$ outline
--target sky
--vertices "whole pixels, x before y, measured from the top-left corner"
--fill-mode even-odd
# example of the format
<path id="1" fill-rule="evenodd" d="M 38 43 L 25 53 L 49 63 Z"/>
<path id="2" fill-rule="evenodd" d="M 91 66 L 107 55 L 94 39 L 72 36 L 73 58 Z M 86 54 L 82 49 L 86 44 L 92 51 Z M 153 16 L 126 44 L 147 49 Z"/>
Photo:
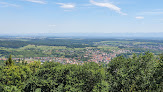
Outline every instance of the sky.
<path id="1" fill-rule="evenodd" d="M 144 33 L 163 32 L 163 0 L 0 0 L 0 35 L 5 33 L 9 34 L 24 33 L 139 33 L 143 32 Z"/>

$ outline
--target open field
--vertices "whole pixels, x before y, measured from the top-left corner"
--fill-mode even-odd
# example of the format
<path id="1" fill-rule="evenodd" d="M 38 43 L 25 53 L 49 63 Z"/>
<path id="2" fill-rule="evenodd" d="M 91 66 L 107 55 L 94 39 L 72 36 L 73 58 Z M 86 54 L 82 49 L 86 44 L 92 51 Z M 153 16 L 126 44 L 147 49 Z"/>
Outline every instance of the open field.
<path id="1" fill-rule="evenodd" d="M 148 51 L 149 51 L 157 55 L 163 53 L 163 41 L 161 40 L 138 40 L 112 39 L 77 39 L 73 38 L 69 39 L 64 38 L 60 39 L 52 38 L 45 38 L 39 37 L 37 38 L 12 38 L 1 38 L 0 49 L 0 57 L 7 58 L 10 53 L 13 57 L 14 58 L 25 58 L 44 57 L 58 57 L 75 59 L 80 61 L 81 60 L 91 60 L 91 59 L 93 56 L 105 54 L 105 53 L 109 55 L 108 58 L 113 58 L 120 55 L 125 55 L 123 56 L 127 57 L 131 56 L 134 53 L 138 54 L 140 53 L 144 53 Z M 89 57 L 86 59 L 84 58 Z M 96 54 L 94 53 L 95 51 L 96 53 Z"/>

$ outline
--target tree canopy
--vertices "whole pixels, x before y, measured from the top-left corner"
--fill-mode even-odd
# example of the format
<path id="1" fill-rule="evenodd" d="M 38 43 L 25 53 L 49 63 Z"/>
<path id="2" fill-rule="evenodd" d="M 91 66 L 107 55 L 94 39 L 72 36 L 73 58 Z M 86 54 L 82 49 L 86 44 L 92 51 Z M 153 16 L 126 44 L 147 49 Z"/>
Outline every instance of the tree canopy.
<path id="1" fill-rule="evenodd" d="M 131 58 L 126 58 L 122 56 L 119 56 L 113 59 L 111 62 L 104 66 L 93 62 L 87 62 L 83 64 L 79 65 L 75 64 L 64 64 L 53 62 L 44 62 L 46 63 L 42 64 L 39 62 L 35 62 L 27 64 L 14 64 L 12 60 L 11 55 L 7 61 L 10 65 L 5 65 L 0 67 L 0 92 L 135 92 L 139 91 L 148 92 L 159 92 L 163 91 L 163 55 L 161 55 L 157 56 L 151 53 L 147 52 L 143 55 L 142 54 L 138 56 L 134 53 Z"/>

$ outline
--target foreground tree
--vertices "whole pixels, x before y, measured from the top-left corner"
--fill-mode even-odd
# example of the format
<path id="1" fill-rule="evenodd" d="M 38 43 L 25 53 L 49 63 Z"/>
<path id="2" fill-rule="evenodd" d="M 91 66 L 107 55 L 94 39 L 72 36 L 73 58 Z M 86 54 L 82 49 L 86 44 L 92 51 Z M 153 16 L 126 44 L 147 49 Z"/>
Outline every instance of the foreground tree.
<path id="1" fill-rule="evenodd" d="M 39 91 L 46 92 L 100 92 L 140 92 L 138 91 L 147 92 L 162 92 L 163 88 L 163 55 L 157 56 L 156 56 L 151 53 L 148 52 L 143 55 L 142 54 L 138 56 L 135 54 L 130 58 L 126 58 L 122 56 L 117 57 L 112 60 L 108 65 L 102 65 L 92 62 L 85 63 L 81 65 L 64 64 L 51 62 L 45 62 L 42 66 L 40 62 L 35 62 L 28 64 L 13 64 L 5 66 L 0 67 L 0 92 L 38 92 L 36 91 L 41 92 Z M 12 61 L 11 57 L 8 61 Z"/>
<path id="2" fill-rule="evenodd" d="M 12 58 L 11 54 L 6 62 L 6 66 L 12 66 L 14 63 L 12 59 Z"/>

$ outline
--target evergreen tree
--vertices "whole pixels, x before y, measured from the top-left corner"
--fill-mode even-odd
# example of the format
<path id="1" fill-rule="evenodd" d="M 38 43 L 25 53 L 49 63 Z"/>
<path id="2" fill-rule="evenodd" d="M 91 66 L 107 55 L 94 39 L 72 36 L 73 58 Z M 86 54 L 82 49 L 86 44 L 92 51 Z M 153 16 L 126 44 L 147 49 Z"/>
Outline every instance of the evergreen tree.
<path id="1" fill-rule="evenodd" d="M 25 63 L 25 59 L 22 60 L 22 65 L 26 64 Z"/>
<path id="2" fill-rule="evenodd" d="M 27 65 L 28 64 L 26 60 L 25 65 Z"/>
<path id="3" fill-rule="evenodd" d="M 10 65 L 14 64 L 13 63 L 13 61 L 11 55 L 10 55 L 8 59 Z"/>
<path id="4" fill-rule="evenodd" d="M 10 66 L 14 64 L 13 60 L 12 59 L 11 54 L 8 59 L 5 63 L 6 63 L 6 66 Z"/>
<path id="5" fill-rule="evenodd" d="M 8 59 L 5 63 L 6 66 L 10 66 L 9 65 Z"/>

